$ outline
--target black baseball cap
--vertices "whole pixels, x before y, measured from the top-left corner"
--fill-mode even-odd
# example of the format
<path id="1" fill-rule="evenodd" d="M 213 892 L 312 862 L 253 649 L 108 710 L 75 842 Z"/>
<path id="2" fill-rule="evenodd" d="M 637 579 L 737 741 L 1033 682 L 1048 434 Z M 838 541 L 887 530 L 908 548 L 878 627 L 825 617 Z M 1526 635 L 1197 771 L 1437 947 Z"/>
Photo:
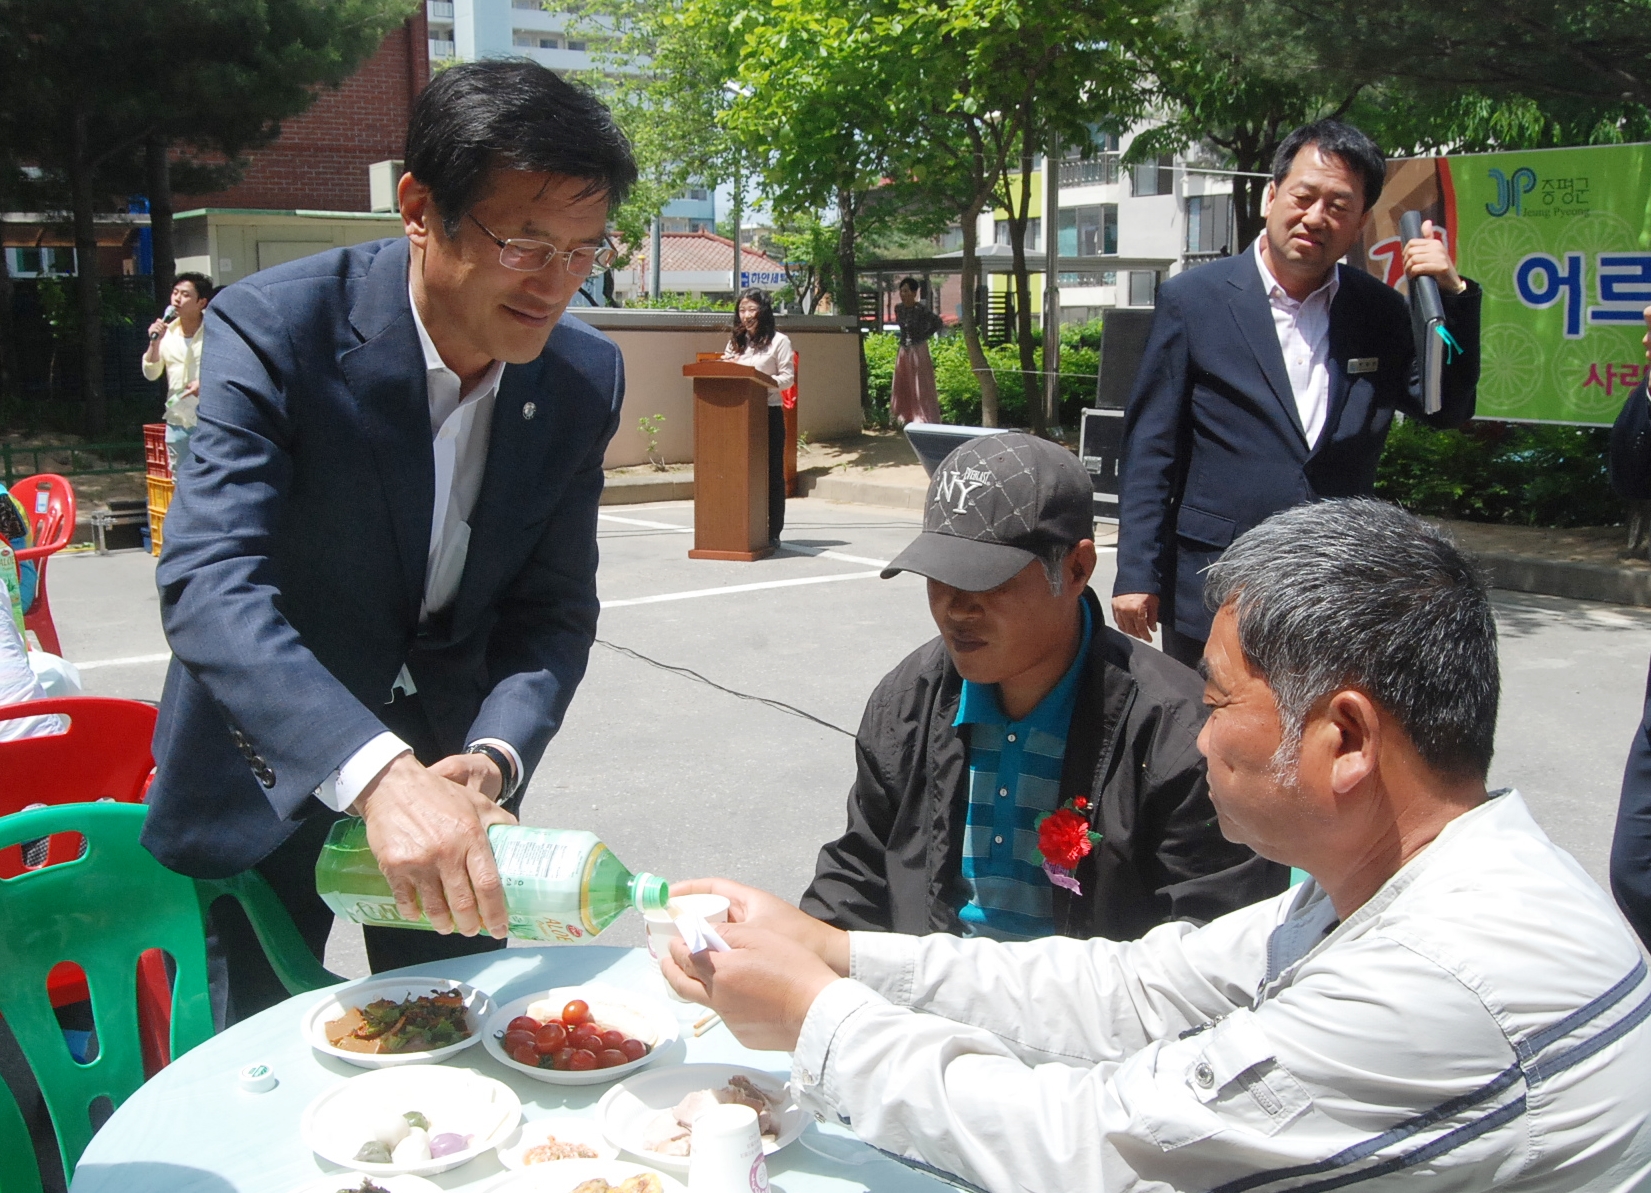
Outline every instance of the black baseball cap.
<path id="1" fill-rule="evenodd" d="M 907 570 L 966 591 L 988 591 L 1006 582 L 1037 558 L 1093 537 L 1092 486 L 1088 473 L 1069 449 L 1027 434 L 1008 432 L 968 440 L 950 453 L 935 470 L 926 497 L 923 532 L 880 573 L 885 579 Z"/>

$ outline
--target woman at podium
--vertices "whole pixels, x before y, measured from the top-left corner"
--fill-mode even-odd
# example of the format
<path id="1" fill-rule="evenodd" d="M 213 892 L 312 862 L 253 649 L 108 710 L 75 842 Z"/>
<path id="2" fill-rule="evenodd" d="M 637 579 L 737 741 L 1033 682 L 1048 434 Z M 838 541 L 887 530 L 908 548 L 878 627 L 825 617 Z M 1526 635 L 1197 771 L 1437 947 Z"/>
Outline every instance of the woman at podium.
<path id="1" fill-rule="evenodd" d="M 753 287 L 741 292 L 737 305 L 735 325 L 722 358 L 760 370 L 776 380 L 778 386 L 768 390 L 768 539 L 777 545 L 784 521 L 785 507 L 784 452 L 785 446 L 785 427 L 781 392 L 792 385 L 795 374 L 794 350 L 788 336 L 777 331 L 770 298 L 764 289 Z"/>

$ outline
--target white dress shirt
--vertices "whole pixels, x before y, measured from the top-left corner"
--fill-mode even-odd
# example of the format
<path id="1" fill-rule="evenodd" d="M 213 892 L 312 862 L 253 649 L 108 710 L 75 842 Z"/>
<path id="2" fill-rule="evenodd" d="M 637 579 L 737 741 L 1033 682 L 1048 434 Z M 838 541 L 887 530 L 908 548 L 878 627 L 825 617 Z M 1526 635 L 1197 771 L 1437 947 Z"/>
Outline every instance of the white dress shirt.
<path id="1" fill-rule="evenodd" d="M 459 376 L 444 363 L 422 320 L 409 281 L 409 300 L 424 359 L 434 459 L 434 503 L 420 622 L 449 606 L 456 597 L 467 556 L 472 514 L 485 471 L 493 408 L 505 362 L 496 361 L 466 396 Z M 411 750 L 399 737 L 387 731 L 372 738 L 316 790 L 317 799 L 341 812 L 351 806 L 364 788 L 398 756 Z M 499 739 L 483 738 L 476 740 L 500 747 L 513 761 L 518 779 L 522 774 L 521 758 L 513 746 Z M 417 689 L 405 664 L 391 689 L 410 695 Z"/>
<path id="2" fill-rule="evenodd" d="M 1330 307 L 1339 288 L 1339 265 L 1333 269 L 1329 281 L 1300 301 L 1291 298 L 1270 271 L 1261 250 L 1262 239 L 1258 237 L 1254 246 L 1256 261 L 1268 294 L 1271 312 L 1297 409 L 1309 449 L 1316 445 L 1327 418 L 1329 394 L 1329 372 L 1328 368 Z"/>

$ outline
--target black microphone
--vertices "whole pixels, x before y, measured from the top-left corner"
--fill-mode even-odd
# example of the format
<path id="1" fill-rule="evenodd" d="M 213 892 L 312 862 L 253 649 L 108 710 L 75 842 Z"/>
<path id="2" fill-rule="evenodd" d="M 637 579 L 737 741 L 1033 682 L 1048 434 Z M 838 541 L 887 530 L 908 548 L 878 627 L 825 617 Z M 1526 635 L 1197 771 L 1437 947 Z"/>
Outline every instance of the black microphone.
<path id="1" fill-rule="evenodd" d="M 1444 331 L 1445 316 L 1438 283 L 1434 277 L 1419 275 L 1409 278 L 1409 294 L 1416 356 L 1420 369 L 1423 410 L 1429 414 L 1438 413 L 1442 406 L 1442 367 L 1445 343 L 1453 343 Z M 1401 215 L 1399 222 L 1400 234 L 1404 242 L 1423 238 L 1420 212 L 1408 211 Z"/>
<path id="2" fill-rule="evenodd" d="M 1444 312 L 1437 280 L 1430 276 L 1417 276 L 1408 280 L 1413 300 L 1419 305 L 1423 322 L 1444 321 Z M 1423 238 L 1421 213 L 1407 210 L 1400 218 L 1400 229 L 1402 240 L 1407 241 Z"/>

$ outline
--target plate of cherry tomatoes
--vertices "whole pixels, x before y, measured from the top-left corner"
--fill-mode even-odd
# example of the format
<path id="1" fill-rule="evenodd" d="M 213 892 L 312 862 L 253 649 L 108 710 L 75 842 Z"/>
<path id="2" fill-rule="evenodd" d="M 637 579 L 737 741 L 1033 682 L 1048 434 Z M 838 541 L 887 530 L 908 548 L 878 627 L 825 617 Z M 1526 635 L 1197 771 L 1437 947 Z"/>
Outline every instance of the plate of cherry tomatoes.
<path id="1" fill-rule="evenodd" d="M 535 1079 L 554 1084 L 580 1085 L 608 1083 L 644 1068 L 678 1038 L 679 1030 L 675 1015 L 664 1001 L 597 983 L 580 986 L 559 988 L 503 1005 L 488 1022 L 483 1033 L 485 1049 L 500 1063 Z"/>

